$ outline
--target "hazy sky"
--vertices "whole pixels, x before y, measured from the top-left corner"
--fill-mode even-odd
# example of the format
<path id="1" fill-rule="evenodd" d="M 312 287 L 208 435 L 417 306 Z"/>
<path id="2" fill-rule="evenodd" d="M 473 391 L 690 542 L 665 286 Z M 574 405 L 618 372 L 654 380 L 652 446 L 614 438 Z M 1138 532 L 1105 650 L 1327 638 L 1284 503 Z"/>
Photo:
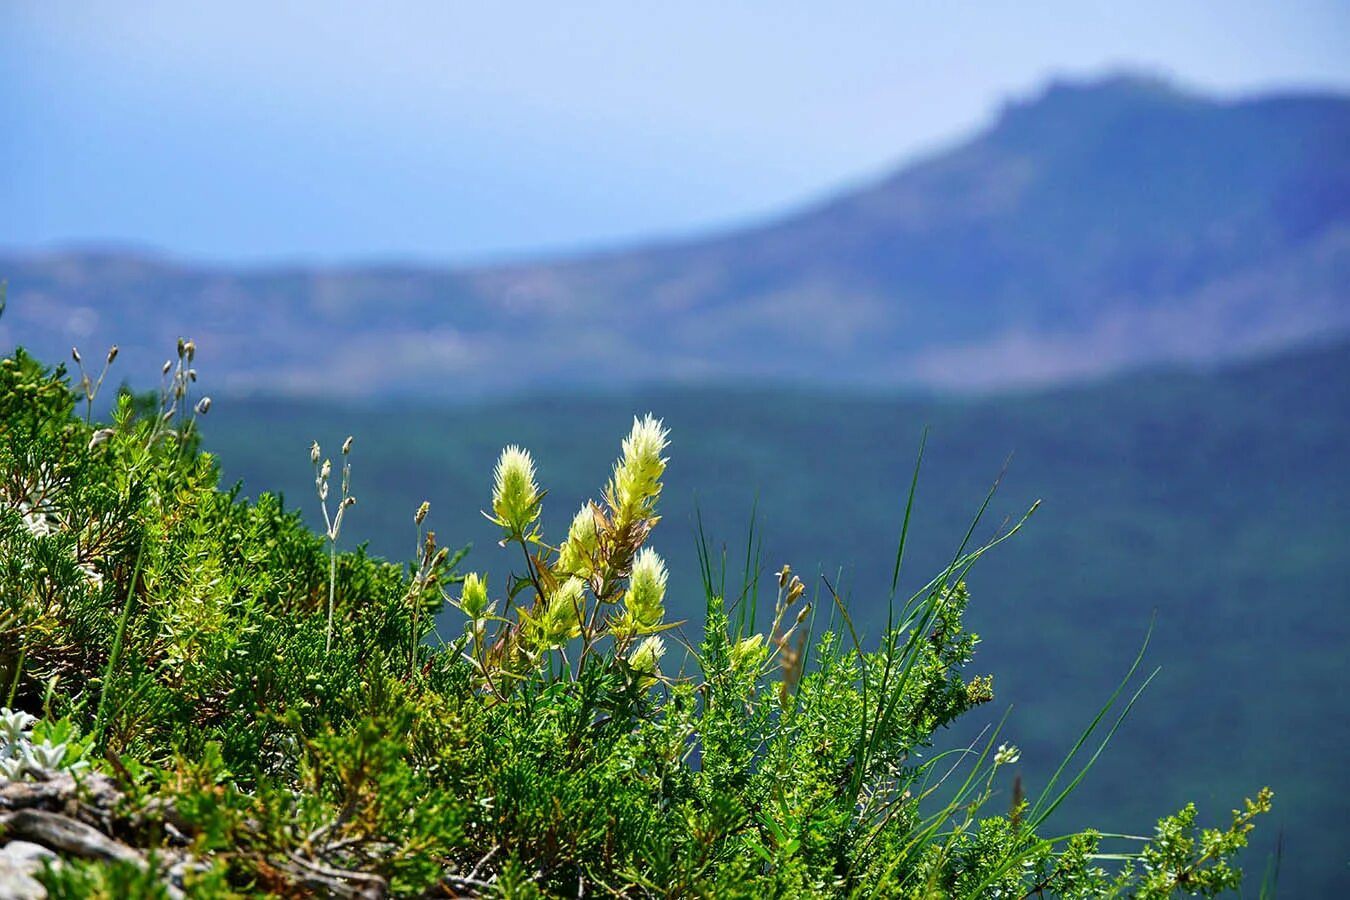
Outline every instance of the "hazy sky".
<path id="1" fill-rule="evenodd" d="M 1026 94 L 1054 75 L 1090 75 L 1125 67 L 1172 75 L 1189 86 L 1230 94 L 1302 86 L 1350 89 L 1350 5 L 1343 2 L 1168 2 L 910 3 L 674 3 L 237 2 L 212 4 L 115 0 L 101 3 L 0 1 L 0 247 L 124 244 L 219 261 L 419 259 L 469 260 L 555 252 L 725 226 L 799 205 L 967 134 L 990 119 L 1005 98 Z"/>

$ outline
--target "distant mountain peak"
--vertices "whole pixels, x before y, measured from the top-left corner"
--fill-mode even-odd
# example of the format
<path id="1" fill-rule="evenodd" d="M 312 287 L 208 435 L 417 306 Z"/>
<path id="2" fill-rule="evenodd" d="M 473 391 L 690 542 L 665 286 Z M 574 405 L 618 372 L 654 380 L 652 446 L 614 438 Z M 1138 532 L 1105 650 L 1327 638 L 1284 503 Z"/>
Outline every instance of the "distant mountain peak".
<path id="1" fill-rule="evenodd" d="M 1091 79 L 1059 79 L 1005 108 L 992 129 L 857 191 L 752 229 L 587 258 L 471 269 L 393 268 L 226 270 L 147 260 L 40 255 L 0 257 L 0 277 L 10 278 L 9 310 L 0 325 L 0 345 L 20 342 L 55 359 L 71 345 L 119 344 L 128 363 L 141 354 L 152 372 L 180 334 L 196 334 L 203 364 L 217 347 L 227 387 L 261 392 L 478 395 L 566 384 L 618 386 L 635 381 L 780 380 L 875 387 L 902 384 L 977 390 L 1083 378 L 1157 362 L 1217 362 L 1350 331 L 1350 98 L 1323 93 L 1218 102 L 1153 75 L 1118 73 Z"/>
<path id="2" fill-rule="evenodd" d="M 1124 115 L 1210 105 L 1213 101 L 1185 90 L 1169 79 L 1161 75 L 1128 71 L 1087 78 L 1055 77 L 1029 96 L 1012 99 L 1005 103 L 996 120 L 995 132 L 1015 132 L 1047 127 L 1058 129 L 1070 124 L 1089 127 Z"/>

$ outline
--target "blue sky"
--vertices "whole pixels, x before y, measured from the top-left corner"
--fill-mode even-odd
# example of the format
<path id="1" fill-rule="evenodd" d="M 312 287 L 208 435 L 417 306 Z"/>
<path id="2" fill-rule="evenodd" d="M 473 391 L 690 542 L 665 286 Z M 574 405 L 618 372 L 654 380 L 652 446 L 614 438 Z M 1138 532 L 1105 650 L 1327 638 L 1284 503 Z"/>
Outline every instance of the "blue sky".
<path id="1" fill-rule="evenodd" d="M 800 205 L 961 137 L 988 121 L 1003 100 L 1030 92 L 1053 76 L 1083 76 L 1127 67 L 1172 76 L 1185 85 L 1226 95 L 1304 86 L 1350 90 L 1350 7 L 1335 2 L 1103 3 L 1063 0 L 1033 4 L 803 3 L 558 4 L 413 2 L 343 3 L 11 2 L 0 6 L 0 247 L 124 245 L 217 262 L 466 261 L 553 254 L 725 227 Z"/>

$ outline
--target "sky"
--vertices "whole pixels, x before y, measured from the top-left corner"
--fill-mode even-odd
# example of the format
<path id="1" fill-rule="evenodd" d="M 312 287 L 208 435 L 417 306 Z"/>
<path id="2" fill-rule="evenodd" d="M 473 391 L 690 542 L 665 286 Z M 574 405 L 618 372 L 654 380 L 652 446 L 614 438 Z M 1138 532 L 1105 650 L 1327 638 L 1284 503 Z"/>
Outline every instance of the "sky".
<path id="1" fill-rule="evenodd" d="M 1350 90 L 1350 5 L 1340 2 L 1168 2 L 910 3 L 687 2 L 676 4 L 387 2 L 44 2 L 0 1 L 0 249 L 129 248 L 218 263 L 483 262 L 573 253 L 729 228 L 799 207 L 967 137 L 1010 99 L 1029 96 L 1054 77 L 1087 78 L 1125 69 L 1172 77 L 1185 87 L 1228 96 L 1304 88 Z"/>

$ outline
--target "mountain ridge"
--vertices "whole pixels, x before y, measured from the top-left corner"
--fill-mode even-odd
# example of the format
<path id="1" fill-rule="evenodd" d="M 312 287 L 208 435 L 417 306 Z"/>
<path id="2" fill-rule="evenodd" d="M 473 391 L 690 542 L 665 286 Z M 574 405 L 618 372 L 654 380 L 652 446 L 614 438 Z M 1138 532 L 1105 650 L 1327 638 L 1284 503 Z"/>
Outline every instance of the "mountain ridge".
<path id="1" fill-rule="evenodd" d="M 568 258 L 470 268 L 411 266 L 222 268 L 123 255 L 0 255 L 0 272 L 10 277 L 12 326 L 0 321 L 0 342 L 29 342 L 48 354 L 76 341 L 117 342 L 148 366 L 181 333 L 194 333 L 231 390 L 298 394 L 493 395 L 564 383 L 580 387 L 653 380 L 681 382 L 739 378 L 980 391 L 1077 379 L 1158 362 L 1205 363 L 1262 353 L 1350 327 L 1350 98 L 1320 93 L 1218 101 L 1174 88 L 1165 81 L 1117 76 L 1093 82 L 1054 82 L 1032 98 L 1006 104 L 987 129 L 859 188 L 744 229 Z"/>

